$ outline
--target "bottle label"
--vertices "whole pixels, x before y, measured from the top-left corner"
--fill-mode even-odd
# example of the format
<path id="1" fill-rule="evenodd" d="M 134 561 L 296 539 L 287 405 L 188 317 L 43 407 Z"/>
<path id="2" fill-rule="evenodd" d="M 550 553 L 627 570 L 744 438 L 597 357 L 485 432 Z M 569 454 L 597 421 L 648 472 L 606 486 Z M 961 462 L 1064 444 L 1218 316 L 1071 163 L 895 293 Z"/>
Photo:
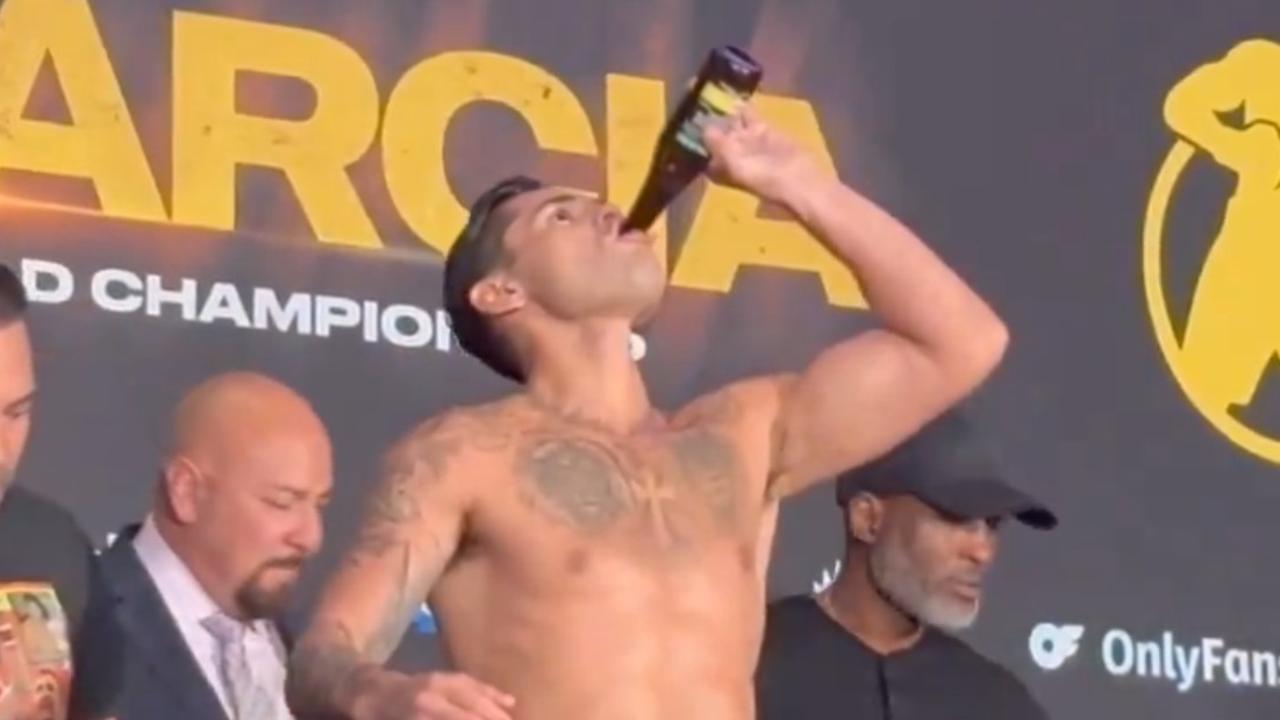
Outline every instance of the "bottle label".
<path id="1" fill-rule="evenodd" d="M 703 157 L 709 157 L 709 153 L 704 145 L 702 137 L 706 124 L 716 118 L 729 116 L 747 102 L 748 97 L 731 86 L 718 82 L 707 82 L 699 95 L 693 113 L 681 126 L 676 135 L 677 141 L 687 149 Z"/>

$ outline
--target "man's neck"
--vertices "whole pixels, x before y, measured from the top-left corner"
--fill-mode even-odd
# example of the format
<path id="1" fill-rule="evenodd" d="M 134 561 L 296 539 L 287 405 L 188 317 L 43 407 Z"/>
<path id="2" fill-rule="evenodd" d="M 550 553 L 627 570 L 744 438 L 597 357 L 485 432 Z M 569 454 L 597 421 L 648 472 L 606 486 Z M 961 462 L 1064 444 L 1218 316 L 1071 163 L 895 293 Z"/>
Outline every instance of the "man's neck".
<path id="1" fill-rule="evenodd" d="M 854 552 L 846 559 L 840 574 L 819 600 L 820 607 L 840 625 L 877 653 L 887 655 L 908 649 L 916 644 L 923 635 L 924 626 L 891 603 L 875 586 L 864 554 Z"/>
<path id="2" fill-rule="evenodd" d="M 648 429 L 655 423 L 655 413 L 650 403 L 645 383 L 629 350 L 630 329 L 620 323 L 579 325 L 554 335 L 548 334 L 531 353 L 526 390 L 532 401 L 543 409 L 561 416 L 622 434 Z"/>
<path id="3" fill-rule="evenodd" d="M 158 512 L 154 517 L 154 523 L 158 533 L 170 550 L 183 565 L 210 600 L 221 610 L 229 615 L 246 621 L 233 598 L 226 593 L 218 593 L 218 583 L 213 581 L 212 573 L 200 562 L 199 553 L 193 552 L 187 540 L 176 526 Z"/>

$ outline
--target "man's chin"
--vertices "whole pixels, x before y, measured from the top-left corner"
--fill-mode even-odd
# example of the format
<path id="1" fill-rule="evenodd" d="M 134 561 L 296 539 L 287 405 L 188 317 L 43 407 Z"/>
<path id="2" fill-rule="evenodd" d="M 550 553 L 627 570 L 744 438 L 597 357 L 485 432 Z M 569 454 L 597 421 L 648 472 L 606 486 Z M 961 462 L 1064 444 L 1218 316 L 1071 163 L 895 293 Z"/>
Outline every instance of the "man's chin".
<path id="1" fill-rule="evenodd" d="M 238 595 L 238 602 L 247 616 L 254 619 L 273 618 L 283 613 L 289 606 L 296 583 L 296 576 L 290 580 L 267 584 L 258 581 L 245 586 Z"/>
<path id="2" fill-rule="evenodd" d="M 980 598 L 948 597 L 944 599 L 939 598 L 926 603 L 927 607 L 923 608 L 919 615 L 925 623 L 942 629 L 955 631 L 967 629 L 973 625 L 977 618 L 981 604 Z"/>
<path id="3" fill-rule="evenodd" d="M 661 308 L 662 303 L 662 299 L 665 294 L 665 286 L 653 296 L 648 299 L 635 314 L 631 325 L 634 332 L 641 333 L 648 329 Z"/>

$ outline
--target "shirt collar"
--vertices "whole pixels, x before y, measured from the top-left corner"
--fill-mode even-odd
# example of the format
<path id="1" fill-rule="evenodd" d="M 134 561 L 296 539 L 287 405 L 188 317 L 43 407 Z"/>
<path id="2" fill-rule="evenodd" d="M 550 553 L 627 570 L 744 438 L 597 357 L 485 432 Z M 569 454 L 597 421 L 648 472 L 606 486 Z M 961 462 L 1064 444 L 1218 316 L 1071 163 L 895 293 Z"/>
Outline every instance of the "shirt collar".
<path id="1" fill-rule="evenodd" d="M 153 579 L 167 606 L 180 622 L 200 626 L 207 617 L 224 612 L 213 600 L 159 531 L 153 516 L 149 515 L 133 541 L 135 551 Z M 261 632 L 266 621 L 258 620 L 247 624 L 251 632 Z"/>

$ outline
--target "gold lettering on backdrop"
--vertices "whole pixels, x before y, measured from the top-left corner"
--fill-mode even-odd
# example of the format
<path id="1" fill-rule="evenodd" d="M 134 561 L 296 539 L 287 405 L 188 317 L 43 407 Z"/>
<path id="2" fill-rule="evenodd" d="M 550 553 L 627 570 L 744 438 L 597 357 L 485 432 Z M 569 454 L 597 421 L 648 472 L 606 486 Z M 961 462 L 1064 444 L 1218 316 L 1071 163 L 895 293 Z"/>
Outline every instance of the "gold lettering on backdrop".
<path id="1" fill-rule="evenodd" d="M 865 307 L 866 303 L 851 272 L 795 221 L 766 219 L 758 216 L 759 202 L 746 193 L 718 185 L 709 185 L 680 253 L 671 281 L 678 286 L 728 292 L 740 267 L 747 265 L 816 273 L 821 280 L 829 302 L 839 305 Z M 834 175 L 836 170 L 811 105 L 803 100 L 761 95 L 754 100 L 763 117 L 815 154 L 824 168 Z"/>
<path id="2" fill-rule="evenodd" d="M 361 57 L 350 47 L 325 34 L 274 25 L 181 12 L 174 19 L 173 217 L 176 222 L 227 230 L 235 228 L 235 176 L 238 165 L 254 165 L 280 169 L 290 183 L 317 238 L 326 241 L 368 246 L 380 244 L 376 231 L 345 169 L 371 148 L 377 130 L 379 97 L 373 76 Z M 315 109 L 305 121 L 245 115 L 236 111 L 236 76 L 244 70 L 305 81 L 315 92 Z"/>
<path id="3" fill-rule="evenodd" d="M 638 195 L 645 179 L 653 156 L 653 149 L 666 121 L 665 84 L 660 81 L 620 74 L 608 74 L 606 78 L 606 120 L 607 138 L 606 175 L 610 200 L 623 208 L 628 208 Z M 665 212 L 657 218 L 649 230 L 655 237 L 654 245 L 659 258 L 665 265 L 667 258 L 667 216 Z"/>
<path id="4" fill-rule="evenodd" d="M 165 221 L 165 208 L 89 5 L 83 0 L 6 0 L 0 4 L 0 170 L 13 169 L 91 180 L 104 214 L 136 220 Z M 23 112 L 34 89 L 38 72 L 47 56 L 52 61 L 72 122 L 65 124 L 23 118 Z"/>
<path id="5" fill-rule="evenodd" d="M 468 104 L 485 101 L 499 103 L 517 112 L 528 124 L 540 148 L 595 157 L 598 153 L 595 136 L 584 108 L 564 83 L 546 70 L 524 60 L 486 51 L 458 51 L 437 55 L 410 68 L 393 91 L 387 105 L 383 131 L 383 161 L 389 190 L 398 211 L 417 235 L 435 249 L 445 253 L 466 221 L 467 210 L 450 190 L 445 170 L 445 136 L 451 118 Z"/>
<path id="6" fill-rule="evenodd" d="M 396 210 L 424 243 L 444 253 L 465 220 L 465 209 L 451 189 L 445 171 L 445 133 L 457 113 L 473 102 L 498 102 L 522 116 L 540 149 L 598 158 L 602 155 L 590 118 L 574 92 L 552 73 L 523 59 L 490 51 L 450 51 L 424 60 L 407 71 L 393 87 L 384 110 L 369 65 L 347 43 L 314 30 L 180 11 L 173 13 L 173 175 L 170 219 L 131 117 L 115 71 L 87 0 L 4 0 L 0 5 L 0 168 L 90 180 L 97 191 L 103 214 L 128 219 L 236 229 L 236 168 L 245 164 L 281 170 L 319 240 L 368 247 L 382 243 L 347 169 L 371 151 L 382 119 L 381 152 L 387 187 Z M 673 285 L 728 293 L 743 265 L 815 274 L 832 305 L 866 306 L 856 281 L 847 269 L 793 221 L 763 218 L 753 197 L 713 185 L 704 193 L 672 273 Z M 605 76 L 606 190 L 612 201 L 626 207 L 638 191 L 666 115 L 666 85 L 660 80 L 610 73 Z M 314 91 L 315 108 L 302 120 L 245 114 L 236 110 L 236 76 L 244 71 L 305 83 Z M 803 99 L 758 95 L 762 114 L 813 150 L 832 173 L 836 170 L 812 105 Z M 50 57 L 73 121 L 67 125 L 22 117 L 44 58 Z M 655 225 L 660 249 L 666 247 L 666 217 Z"/>

